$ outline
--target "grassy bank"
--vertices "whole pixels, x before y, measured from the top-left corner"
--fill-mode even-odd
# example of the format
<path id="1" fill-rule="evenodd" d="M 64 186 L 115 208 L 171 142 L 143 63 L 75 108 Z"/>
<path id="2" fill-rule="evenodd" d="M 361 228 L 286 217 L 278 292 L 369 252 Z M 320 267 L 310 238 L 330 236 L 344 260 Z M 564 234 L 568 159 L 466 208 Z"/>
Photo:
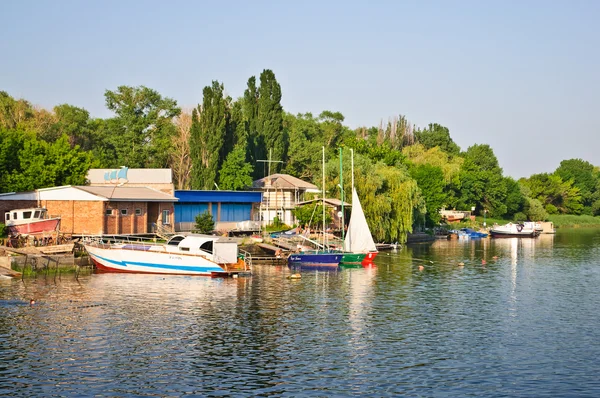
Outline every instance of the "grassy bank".
<path id="1" fill-rule="evenodd" d="M 570 228 L 583 227 L 600 227 L 600 217 L 596 217 L 587 215 L 552 215 L 549 217 L 549 221 L 552 221 L 557 228 Z"/>

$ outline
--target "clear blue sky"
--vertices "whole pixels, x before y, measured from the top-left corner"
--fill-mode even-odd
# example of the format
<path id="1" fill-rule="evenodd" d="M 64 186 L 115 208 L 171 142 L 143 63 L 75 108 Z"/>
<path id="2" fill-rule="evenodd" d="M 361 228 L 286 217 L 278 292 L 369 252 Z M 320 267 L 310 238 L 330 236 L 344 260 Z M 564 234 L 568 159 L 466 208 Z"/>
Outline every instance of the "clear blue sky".
<path id="1" fill-rule="evenodd" d="M 542 172 L 553 172 L 563 159 L 580 158 L 600 166 L 600 23 L 600 1 L 361 1 L 94 1 L 0 1 L 0 89 L 48 109 L 64 102 L 85 108 L 95 117 L 111 116 L 104 104 L 104 91 L 122 85 L 145 85 L 177 100 L 180 105 L 188 108 L 202 101 L 202 88 L 215 79 L 223 82 L 229 95 L 241 97 L 248 78 L 268 68 L 273 70 L 282 87 L 284 108 L 290 112 L 341 111 L 350 127 L 378 125 L 380 121 L 401 113 L 419 127 L 434 121 L 450 128 L 452 138 L 464 149 L 474 144 L 490 144 L 506 174 L 516 178 Z"/>

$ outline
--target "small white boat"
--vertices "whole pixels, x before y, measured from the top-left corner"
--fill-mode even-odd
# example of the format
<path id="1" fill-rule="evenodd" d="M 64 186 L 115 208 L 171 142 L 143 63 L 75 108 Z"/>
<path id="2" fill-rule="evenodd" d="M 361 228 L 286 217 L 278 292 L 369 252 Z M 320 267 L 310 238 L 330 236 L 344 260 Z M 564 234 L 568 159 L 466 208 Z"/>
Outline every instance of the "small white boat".
<path id="1" fill-rule="evenodd" d="M 495 224 L 490 230 L 490 235 L 493 237 L 534 237 L 539 235 L 540 231 L 536 228 L 534 223 L 510 223 L 500 226 Z"/>
<path id="2" fill-rule="evenodd" d="M 217 276 L 231 276 L 250 272 L 250 268 L 245 258 L 240 258 L 238 245 L 235 240 L 213 236 L 192 234 L 187 236 L 177 235 L 164 244 L 136 242 L 122 242 L 114 243 L 92 242 L 84 243 L 85 248 L 97 269 L 105 271 L 116 272 Z"/>
<path id="3" fill-rule="evenodd" d="M 15 209 L 5 213 L 5 224 L 8 228 L 10 235 L 25 234 L 39 234 L 57 231 L 59 227 L 61 218 L 59 217 L 49 217 L 45 208 L 39 207 L 31 208 Z"/>

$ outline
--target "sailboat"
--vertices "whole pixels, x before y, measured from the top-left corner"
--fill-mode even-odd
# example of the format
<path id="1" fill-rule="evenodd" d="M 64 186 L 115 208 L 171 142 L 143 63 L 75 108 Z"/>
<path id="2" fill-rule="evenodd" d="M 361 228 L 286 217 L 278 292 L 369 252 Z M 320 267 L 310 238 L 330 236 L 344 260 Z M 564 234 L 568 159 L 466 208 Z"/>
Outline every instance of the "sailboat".
<path id="1" fill-rule="evenodd" d="M 342 253 L 338 252 L 334 252 L 323 249 L 321 250 L 317 249 L 315 250 L 304 250 L 297 253 L 292 253 L 288 258 L 288 265 L 295 266 L 327 267 L 338 267 L 342 259 Z M 323 240 L 325 239 L 325 152 L 323 146 L 323 189 L 322 196 L 323 204 L 322 202 L 323 210 L 323 232 L 322 230 Z M 326 247 L 325 242 L 323 242 L 322 248 Z"/>
<path id="2" fill-rule="evenodd" d="M 352 207 L 350 220 L 347 233 L 344 240 L 344 251 L 355 254 L 363 254 L 364 256 L 361 261 L 363 265 L 367 264 L 373 261 L 378 252 L 363 211 L 355 188 L 353 188 L 352 197 Z"/>

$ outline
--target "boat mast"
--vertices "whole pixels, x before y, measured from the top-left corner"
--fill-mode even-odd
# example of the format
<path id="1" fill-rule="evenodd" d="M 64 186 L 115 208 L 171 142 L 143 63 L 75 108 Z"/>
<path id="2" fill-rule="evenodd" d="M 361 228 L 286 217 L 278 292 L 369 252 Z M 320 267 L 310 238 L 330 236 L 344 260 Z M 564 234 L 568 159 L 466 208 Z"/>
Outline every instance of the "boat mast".
<path id="1" fill-rule="evenodd" d="M 344 230 L 345 226 L 344 213 L 344 198 L 343 177 L 343 166 L 342 162 L 343 156 L 342 149 L 340 146 L 339 150 L 340 164 L 340 179 L 341 201 L 341 218 L 342 222 L 341 231 L 341 236 L 342 242 L 344 239 Z"/>
<path id="2" fill-rule="evenodd" d="M 322 190 L 322 205 L 323 209 L 322 214 L 323 218 L 322 223 L 323 243 L 323 247 L 325 247 L 325 150 L 323 145 L 322 150 L 322 185 L 323 183 Z"/>
<path id="3" fill-rule="evenodd" d="M 352 191 L 354 191 L 354 167 L 353 154 L 353 150 L 351 147 L 350 151 L 351 149 L 351 179 Z"/>

